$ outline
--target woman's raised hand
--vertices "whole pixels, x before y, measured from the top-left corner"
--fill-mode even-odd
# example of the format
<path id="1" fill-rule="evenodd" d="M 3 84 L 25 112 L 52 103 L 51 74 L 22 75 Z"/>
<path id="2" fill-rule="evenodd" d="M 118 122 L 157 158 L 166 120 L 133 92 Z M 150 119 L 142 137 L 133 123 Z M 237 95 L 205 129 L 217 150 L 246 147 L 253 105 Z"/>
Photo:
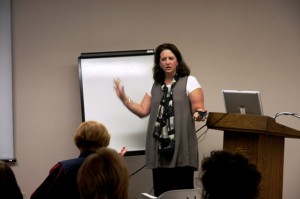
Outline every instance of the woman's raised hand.
<path id="1" fill-rule="evenodd" d="M 124 87 L 120 79 L 118 78 L 116 79 L 114 79 L 114 88 L 116 92 L 117 95 L 123 103 L 125 103 L 123 102 L 127 99 L 124 89 Z"/>

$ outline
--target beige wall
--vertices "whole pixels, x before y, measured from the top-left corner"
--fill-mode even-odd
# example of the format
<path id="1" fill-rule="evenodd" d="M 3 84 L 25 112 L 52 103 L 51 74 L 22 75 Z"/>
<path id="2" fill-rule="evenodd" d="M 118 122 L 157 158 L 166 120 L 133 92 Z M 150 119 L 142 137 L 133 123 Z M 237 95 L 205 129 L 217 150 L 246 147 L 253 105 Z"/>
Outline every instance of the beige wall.
<path id="1" fill-rule="evenodd" d="M 77 59 L 81 52 L 93 52 L 155 48 L 161 42 L 171 42 L 176 44 L 182 52 L 194 75 L 198 78 L 205 91 L 206 108 L 212 112 L 224 112 L 224 106 L 221 94 L 221 89 L 261 90 L 265 114 L 273 117 L 278 112 L 287 111 L 300 113 L 299 99 L 300 49 L 300 8 L 299 1 L 287 0 L 276 1 L 272 0 L 193 0 L 188 1 L 176 0 L 155 0 L 151 1 L 133 0 L 122 1 L 110 0 L 12 0 L 13 78 L 15 144 L 17 161 L 13 168 L 26 199 L 44 179 L 50 169 L 57 161 L 77 156 L 78 152 L 72 141 L 72 135 L 81 121 L 80 98 Z M 300 174 L 297 170 L 300 166 L 300 157 L 297 153 L 300 149 L 300 140 L 286 139 L 283 198 L 288 199 L 295 199 L 299 197 Z M 152 188 L 151 172 L 145 169 L 131 178 L 130 198 L 138 198 L 140 192 L 148 192 Z M 222 132 L 209 130 L 204 140 L 199 143 L 200 158 L 211 150 L 222 148 Z M 132 173 L 144 165 L 144 156 L 126 158 Z M 299 119 L 282 116 L 277 121 L 300 131 Z"/>

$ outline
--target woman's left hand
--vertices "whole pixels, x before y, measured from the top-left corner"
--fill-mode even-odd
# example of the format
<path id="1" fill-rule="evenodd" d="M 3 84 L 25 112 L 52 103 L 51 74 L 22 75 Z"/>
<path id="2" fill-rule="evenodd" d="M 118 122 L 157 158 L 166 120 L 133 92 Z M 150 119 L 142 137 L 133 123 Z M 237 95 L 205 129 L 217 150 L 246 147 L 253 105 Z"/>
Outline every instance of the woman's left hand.
<path id="1" fill-rule="evenodd" d="M 193 117 L 193 119 L 196 121 L 205 121 L 207 114 L 207 110 L 199 109 L 198 109 L 194 112 Z"/>

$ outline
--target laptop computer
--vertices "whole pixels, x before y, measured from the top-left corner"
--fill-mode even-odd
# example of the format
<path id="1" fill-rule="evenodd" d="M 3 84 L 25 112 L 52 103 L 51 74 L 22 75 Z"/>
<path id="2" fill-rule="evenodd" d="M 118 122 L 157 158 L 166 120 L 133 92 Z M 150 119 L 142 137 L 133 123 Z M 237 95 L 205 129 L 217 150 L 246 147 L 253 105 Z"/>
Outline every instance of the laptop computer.
<path id="1" fill-rule="evenodd" d="M 225 104 L 225 108 L 227 113 L 233 113 L 248 114 L 259 115 L 263 115 L 263 111 L 261 99 L 261 95 L 259 91 L 253 91 L 233 90 L 222 90 L 223 95 Z"/>

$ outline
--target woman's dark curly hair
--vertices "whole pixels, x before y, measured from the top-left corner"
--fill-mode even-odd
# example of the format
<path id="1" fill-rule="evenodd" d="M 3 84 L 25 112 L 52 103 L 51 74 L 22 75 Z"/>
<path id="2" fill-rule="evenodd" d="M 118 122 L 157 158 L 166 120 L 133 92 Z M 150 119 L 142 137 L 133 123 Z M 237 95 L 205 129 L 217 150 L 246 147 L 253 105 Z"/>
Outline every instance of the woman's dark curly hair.
<path id="1" fill-rule="evenodd" d="M 202 174 L 201 179 L 203 186 L 203 193 L 202 195 L 204 199 L 222 199 L 226 198 L 235 199 L 254 199 L 258 196 L 259 190 L 259 186 L 261 179 L 261 174 L 257 169 L 256 165 L 252 164 L 247 158 L 240 153 L 235 152 L 217 151 L 212 151 L 210 157 L 207 157 L 202 160 Z"/>
<path id="2" fill-rule="evenodd" d="M 159 83 L 163 83 L 165 79 L 165 74 L 163 70 L 161 69 L 160 64 L 160 55 L 163 50 L 167 50 L 167 49 L 173 52 L 178 62 L 177 71 L 177 75 L 178 73 L 179 77 L 182 77 L 190 75 L 190 70 L 186 63 L 184 61 L 180 52 L 177 47 L 173 44 L 169 43 L 165 43 L 160 45 L 155 49 L 155 57 L 153 71 L 153 78 L 155 82 Z"/>

